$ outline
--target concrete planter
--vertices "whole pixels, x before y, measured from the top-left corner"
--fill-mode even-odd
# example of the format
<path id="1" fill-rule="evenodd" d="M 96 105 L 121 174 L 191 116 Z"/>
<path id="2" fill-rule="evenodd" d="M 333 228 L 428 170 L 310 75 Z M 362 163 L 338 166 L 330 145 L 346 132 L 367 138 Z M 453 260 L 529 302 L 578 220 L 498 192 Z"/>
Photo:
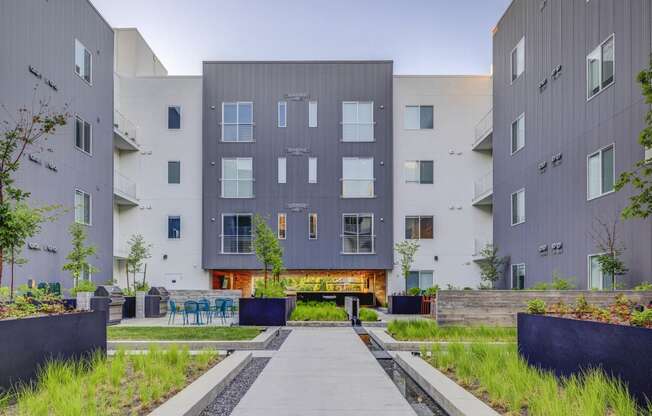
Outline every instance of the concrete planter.
<path id="1" fill-rule="evenodd" d="M 530 364 L 553 372 L 558 376 L 567 376 L 578 373 L 585 369 L 601 367 L 607 374 L 619 378 L 628 385 L 630 393 L 644 406 L 647 397 L 652 401 L 652 355 L 650 351 L 652 344 L 652 329 L 634 327 L 546 316 L 519 313 L 517 318 L 518 334 L 518 349 L 521 356 Z"/>
<path id="2" fill-rule="evenodd" d="M 82 311 L 87 311 L 91 310 L 91 299 L 94 295 L 94 292 L 76 292 L 76 306 L 77 310 Z"/>
<path id="3" fill-rule="evenodd" d="M 398 314 L 417 315 L 421 314 L 421 307 L 423 296 L 415 296 L 395 295 L 388 297 L 388 312 L 391 314 Z"/>
<path id="4" fill-rule="evenodd" d="M 246 326 L 285 326 L 285 325 L 296 305 L 296 298 L 291 297 L 285 298 L 241 298 L 239 301 L 239 325 Z"/>
<path id="5" fill-rule="evenodd" d="M 4 390 L 17 383 L 28 382 L 34 380 L 39 366 L 43 366 L 48 361 L 55 359 L 77 359 L 88 356 L 95 350 L 106 351 L 106 330 L 105 315 L 101 312 L 82 312 L 67 314 L 5 320 L 0 320 L 0 357 L 4 357 L 0 362 L 0 393 Z"/>

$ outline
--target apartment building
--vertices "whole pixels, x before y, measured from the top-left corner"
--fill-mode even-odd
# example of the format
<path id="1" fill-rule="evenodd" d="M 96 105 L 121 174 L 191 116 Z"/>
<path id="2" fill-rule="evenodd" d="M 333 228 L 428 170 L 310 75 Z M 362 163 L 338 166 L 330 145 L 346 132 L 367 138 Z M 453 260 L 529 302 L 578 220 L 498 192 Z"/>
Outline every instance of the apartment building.
<path id="1" fill-rule="evenodd" d="M 115 29 L 115 89 L 114 204 L 113 213 L 115 278 L 123 288 L 127 282 L 126 258 L 129 250 L 129 240 L 139 233 L 151 247 L 151 258 L 146 261 L 148 267 L 135 275 L 140 282 L 144 277 L 151 286 L 164 286 L 170 289 L 207 289 L 209 285 L 208 273 L 203 270 L 201 262 L 202 204 L 202 76 L 169 76 L 166 69 L 136 29 Z M 131 273 L 128 280 L 133 281 L 134 277 Z"/>
<path id="2" fill-rule="evenodd" d="M 21 254 L 28 262 L 16 269 L 15 287 L 32 279 L 39 281 L 59 281 L 65 287 L 73 286 L 71 276 L 61 270 L 71 246 L 68 228 L 74 222 L 85 224 L 89 242 L 97 248 L 97 257 L 90 260 L 99 271 L 91 276 L 87 272 L 84 277 L 101 283 L 112 278 L 112 222 L 111 205 L 113 178 L 112 170 L 113 68 L 113 30 L 87 0 L 52 1 L 26 0 L 8 0 L 0 2 L 0 49 L 3 57 L 0 61 L 0 104 L 5 108 L 0 111 L 0 121 L 9 121 L 17 116 L 19 107 L 38 111 L 38 101 L 48 102 L 51 110 L 62 111 L 67 104 L 68 123 L 53 136 L 27 149 L 16 177 L 16 186 L 31 193 L 29 203 L 33 206 L 57 204 L 62 208 L 56 221 L 44 223 L 41 232 L 28 241 Z M 9 285 L 8 267 L 5 263 L 3 285 Z"/>
<path id="3" fill-rule="evenodd" d="M 518 289 L 527 288 L 541 281 L 551 281 L 553 273 L 573 278 L 578 288 L 608 289 L 612 281 L 601 273 L 596 256 L 602 252 L 595 241 L 606 235 L 597 222 L 613 225 L 617 221 L 617 235 L 625 250 L 622 257 L 629 271 L 621 280 L 628 287 L 649 277 L 652 272 L 652 224 L 650 220 L 619 220 L 619 213 L 626 204 L 629 190 L 614 192 L 614 183 L 619 174 L 644 157 L 644 150 L 636 140 L 644 125 L 644 114 L 648 110 L 635 79 L 638 72 L 649 65 L 652 39 L 652 5 L 649 0 L 515 0 L 498 23 L 493 38 L 493 140 L 494 174 L 493 198 L 494 210 L 494 241 L 507 261 L 502 287 Z"/>
<path id="4" fill-rule="evenodd" d="M 212 288 L 240 288 L 245 296 L 251 293 L 254 280 L 262 275 L 252 247 L 252 218 L 254 214 L 262 215 L 276 231 L 284 249 L 285 277 L 292 279 L 297 288 L 321 286 L 327 291 L 374 292 L 377 299 L 385 299 L 387 271 L 393 268 L 392 157 L 392 61 L 285 62 L 204 62 L 203 71 L 203 267 L 211 272 Z"/>
<path id="5" fill-rule="evenodd" d="M 420 246 L 409 276 L 406 281 L 396 257 L 387 293 L 399 293 L 414 287 L 425 289 L 434 285 L 444 288 L 451 286 L 460 288 L 467 287 L 477 288 L 480 284 L 479 251 L 488 243 L 492 243 L 492 211 L 486 195 L 476 195 L 473 183 L 491 175 L 492 160 L 490 151 L 476 145 L 475 125 L 491 109 L 492 85 L 490 76 L 414 76 L 396 75 L 393 80 L 394 102 L 394 241 L 416 240 Z"/>

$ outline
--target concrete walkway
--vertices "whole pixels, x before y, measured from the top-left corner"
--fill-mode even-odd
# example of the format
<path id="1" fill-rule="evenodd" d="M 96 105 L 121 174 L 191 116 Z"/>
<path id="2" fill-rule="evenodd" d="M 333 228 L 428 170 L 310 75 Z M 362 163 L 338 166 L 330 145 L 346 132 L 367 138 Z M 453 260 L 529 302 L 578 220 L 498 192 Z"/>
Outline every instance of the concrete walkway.
<path id="1" fill-rule="evenodd" d="M 415 416 L 413 410 L 363 343 L 351 328 L 294 328 L 290 335 L 265 368 L 234 410 L 231 416 L 350 416 Z"/>

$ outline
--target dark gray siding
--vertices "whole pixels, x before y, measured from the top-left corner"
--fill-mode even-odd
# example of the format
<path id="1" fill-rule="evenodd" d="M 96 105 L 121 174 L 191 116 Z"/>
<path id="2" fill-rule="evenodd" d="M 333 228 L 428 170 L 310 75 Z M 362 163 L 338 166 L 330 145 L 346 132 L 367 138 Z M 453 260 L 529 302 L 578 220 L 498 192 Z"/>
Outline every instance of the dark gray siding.
<path id="1" fill-rule="evenodd" d="M 92 226 L 88 227 L 88 241 L 97 247 L 98 258 L 91 262 L 102 271 L 92 277 L 95 282 L 103 282 L 112 277 L 112 232 L 113 64 L 113 31 L 87 0 L 2 0 L 0 4 L 0 101 L 13 116 L 19 107 L 30 107 L 34 96 L 34 87 L 38 84 L 36 99 L 49 100 L 51 108 L 59 108 L 68 103 L 70 113 L 77 114 L 92 123 L 93 133 L 92 157 L 77 150 L 74 145 L 74 121 L 70 119 L 67 126 L 39 146 L 29 150 L 43 160 L 41 165 L 24 158 L 18 176 L 17 184 L 32 194 L 31 205 L 58 204 L 69 210 L 55 221 L 44 225 L 40 234 L 28 241 L 44 247 L 49 246 L 57 247 L 57 253 L 25 248 L 23 252 L 29 263 L 17 269 L 17 285 L 32 277 L 38 281 L 61 281 L 65 287 L 70 287 L 70 277 L 61 268 L 71 247 L 68 228 L 74 220 L 74 189 L 80 188 L 92 195 Z M 92 87 L 74 73 L 74 41 L 76 37 L 93 53 Z M 35 66 L 46 78 L 56 82 L 57 92 L 28 72 L 28 65 Z M 46 167 L 49 161 L 57 166 L 56 172 Z M 7 120 L 8 114 L 3 109 L 0 120 Z M 6 273 L 2 285 L 9 283 Z"/>
<path id="2" fill-rule="evenodd" d="M 574 276 L 580 289 L 587 287 L 587 256 L 598 251 L 589 234 L 596 217 L 612 222 L 627 203 L 627 190 L 587 202 L 587 155 L 614 142 L 616 175 L 644 157 L 644 151 L 636 140 L 644 124 L 645 104 L 634 77 L 648 63 L 651 39 L 652 3 L 648 0 L 562 0 L 515 0 L 496 27 L 493 52 L 494 72 L 493 150 L 494 160 L 494 239 L 502 254 L 509 256 L 511 263 L 527 263 L 526 287 L 541 281 L 550 281 L 554 270 L 565 276 Z M 624 282 L 630 284 L 649 279 L 652 274 L 652 221 L 630 220 L 620 224 L 619 234 L 626 247 L 624 259 L 630 271 Z M 586 55 L 612 34 L 615 34 L 615 83 L 587 103 L 586 94 Z M 525 34 L 526 70 L 522 77 L 510 85 L 510 51 Z M 526 147 L 510 157 L 510 123 L 523 111 L 526 115 Z M 510 194 L 521 188 L 526 188 L 526 223 L 514 227 L 510 226 Z M 538 255 L 538 246 L 563 242 L 563 254 Z M 549 76 L 556 65 L 562 65 L 562 74 L 556 81 Z M 562 162 L 558 167 L 551 164 L 552 155 L 563 154 Z M 545 78 L 549 79 L 547 88 L 540 93 L 538 85 Z M 544 174 L 539 172 L 538 164 L 545 161 L 549 164 Z"/>
<path id="3" fill-rule="evenodd" d="M 204 106 L 203 215 L 203 266 L 207 269 L 255 269 L 260 267 L 253 255 L 220 255 L 221 214 L 242 212 L 269 215 L 272 228 L 276 230 L 276 216 L 280 211 L 288 214 L 288 239 L 284 241 L 286 269 L 392 269 L 392 62 L 206 62 L 203 69 L 204 81 L 203 102 Z M 221 157 L 254 157 L 255 198 L 238 200 L 220 198 Z M 342 156 L 366 156 L 374 158 L 375 187 L 376 199 L 341 199 Z M 230 101 L 254 101 L 255 143 L 220 143 L 221 103 Z M 341 234 L 342 213 L 373 213 L 376 238 L 374 255 L 341 255 Z M 374 101 L 375 143 L 342 143 L 341 125 L 342 101 L 370 101 Z M 305 93 L 318 102 L 318 128 L 308 128 L 308 101 L 288 101 L 288 128 L 276 128 L 277 102 L 292 93 Z M 287 184 L 277 184 L 277 157 L 287 156 Z M 318 157 L 318 184 L 308 184 L 308 156 Z M 318 214 L 318 240 L 308 240 L 308 215 L 311 211 Z M 307 148 L 310 154 L 298 156 L 287 154 L 287 148 Z M 292 212 L 287 206 L 291 203 L 307 204 L 308 208 L 301 212 Z"/>

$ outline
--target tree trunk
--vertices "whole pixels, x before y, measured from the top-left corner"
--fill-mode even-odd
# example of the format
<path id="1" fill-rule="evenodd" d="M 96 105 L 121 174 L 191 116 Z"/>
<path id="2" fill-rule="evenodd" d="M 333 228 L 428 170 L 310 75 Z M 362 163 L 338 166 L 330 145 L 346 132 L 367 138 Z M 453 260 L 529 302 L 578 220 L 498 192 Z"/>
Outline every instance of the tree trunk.
<path id="1" fill-rule="evenodd" d="M 143 278 L 143 287 L 144 287 L 146 282 L 146 278 L 147 264 L 144 265 Z"/>
<path id="2" fill-rule="evenodd" d="M 13 300 L 14 290 L 14 260 L 15 262 L 14 255 L 14 250 L 12 246 L 11 253 L 11 257 L 10 259 L 11 263 L 10 267 L 11 273 L 10 271 L 11 277 L 10 295 L 10 299 Z"/>
<path id="3" fill-rule="evenodd" d="M 264 284 L 266 290 L 267 288 L 268 272 L 267 265 L 264 265 Z"/>
<path id="4" fill-rule="evenodd" d="M 0 287 L 2 287 L 3 268 L 4 264 L 3 252 L 3 248 L 1 246 L 0 248 Z"/>

